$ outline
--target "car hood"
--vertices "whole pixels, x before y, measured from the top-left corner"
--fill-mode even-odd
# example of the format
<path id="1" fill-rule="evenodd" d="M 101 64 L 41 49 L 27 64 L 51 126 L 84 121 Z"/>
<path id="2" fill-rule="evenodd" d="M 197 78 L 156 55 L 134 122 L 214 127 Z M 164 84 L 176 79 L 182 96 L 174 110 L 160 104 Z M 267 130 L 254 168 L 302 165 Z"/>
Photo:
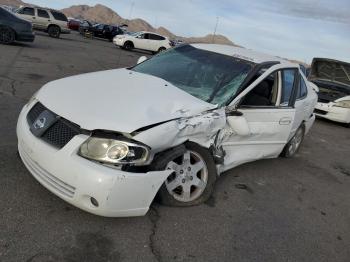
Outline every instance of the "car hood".
<path id="1" fill-rule="evenodd" d="M 331 83 L 342 86 L 346 88 L 350 91 L 350 63 L 346 63 L 346 62 L 329 59 L 323 58 L 314 58 L 312 62 L 310 73 L 308 77 L 310 81 L 317 82 L 326 82 Z"/>
<path id="2" fill-rule="evenodd" d="M 94 130 L 98 129 L 129 133 L 143 127 L 178 118 L 191 116 L 216 107 L 215 105 L 210 104 L 198 99 L 176 87 L 162 79 L 152 76 L 135 72 L 125 69 L 118 69 L 80 75 L 66 78 L 48 83 L 37 93 L 36 98 L 50 110 L 87 130 Z"/>

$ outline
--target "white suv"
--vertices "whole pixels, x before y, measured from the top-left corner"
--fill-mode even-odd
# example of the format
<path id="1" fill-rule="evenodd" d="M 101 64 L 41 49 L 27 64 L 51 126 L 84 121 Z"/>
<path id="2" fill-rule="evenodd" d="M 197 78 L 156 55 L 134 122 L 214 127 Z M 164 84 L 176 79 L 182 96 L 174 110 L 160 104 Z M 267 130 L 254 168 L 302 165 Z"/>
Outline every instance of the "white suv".
<path id="1" fill-rule="evenodd" d="M 130 34 L 118 35 L 113 39 L 113 43 L 118 46 L 126 50 L 139 49 L 150 51 L 153 53 L 161 52 L 172 47 L 170 40 L 166 37 L 150 32 L 141 31 L 143 32 L 138 32 Z"/>
<path id="2" fill-rule="evenodd" d="M 18 16 L 31 22 L 32 22 L 34 29 L 43 31 L 47 32 L 50 36 L 58 39 L 61 33 L 70 33 L 70 30 L 68 28 L 68 20 L 66 16 L 61 12 L 54 10 L 42 8 L 30 7 L 20 7 L 16 12 Z"/>

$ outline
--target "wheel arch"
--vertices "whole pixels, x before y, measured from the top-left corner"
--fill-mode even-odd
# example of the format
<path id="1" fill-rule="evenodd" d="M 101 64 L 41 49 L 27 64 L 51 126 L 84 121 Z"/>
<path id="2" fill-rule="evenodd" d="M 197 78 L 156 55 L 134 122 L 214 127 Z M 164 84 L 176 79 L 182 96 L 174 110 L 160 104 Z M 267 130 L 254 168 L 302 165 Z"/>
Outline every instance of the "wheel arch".
<path id="1" fill-rule="evenodd" d="M 50 23 L 47 27 L 47 32 L 51 26 L 52 28 L 53 26 L 58 27 L 60 32 L 62 31 L 60 26 L 56 24 L 51 23 L 51 25 Z"/>

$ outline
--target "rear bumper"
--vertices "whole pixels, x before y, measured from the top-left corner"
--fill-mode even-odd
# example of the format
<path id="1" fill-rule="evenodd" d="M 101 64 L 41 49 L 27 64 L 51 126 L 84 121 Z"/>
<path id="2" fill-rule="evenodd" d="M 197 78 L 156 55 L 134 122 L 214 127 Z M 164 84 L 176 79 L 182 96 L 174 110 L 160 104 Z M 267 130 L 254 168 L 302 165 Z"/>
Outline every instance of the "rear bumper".
<path id="1" fill-rule="evenodd" d="M 102 216 L 111 217 L 140 216 L 145 215 L 156 194 L 166 178 L 170 175 L 171 171 L 160 171 L 144 173 L 131 173 L 112 168 L 90 161 L 78 156 L 77 152 L 81 144 L 87 139 L 87 135 L 77 135 L 63 148 L 59 150 L 37 138 L 30 132 L 26 117 L 30 107 L 25 106 L 20 114 L 17 126 L 18 148 L 22 161 L 29 171 L 37 181 L 50 191 L 67 202 L 79 208 L 91 213 Z M 91 201 L 91 196 L 98 201 L 98 207 L 94 206 Z"/>
<path id="2" fill-rule="evenodd" d="M 333 104 L 331 103 L 322 103 L 318 102 L 315 108 L 315 113 L 317 117 L 319 117 L 327 119 L 333 121 L 343 123 L 350 123 L 350 109 L 348 108 L 344 108 L 333 106 Z"/>
<path id="3" fill-rule="evenodd" d="M 35 34 L 33 32 L 29 32 L 27 33 L 17 33 L 16 38 L 17 41 L 26 42 L 33 42 L 35 39 Z"/>

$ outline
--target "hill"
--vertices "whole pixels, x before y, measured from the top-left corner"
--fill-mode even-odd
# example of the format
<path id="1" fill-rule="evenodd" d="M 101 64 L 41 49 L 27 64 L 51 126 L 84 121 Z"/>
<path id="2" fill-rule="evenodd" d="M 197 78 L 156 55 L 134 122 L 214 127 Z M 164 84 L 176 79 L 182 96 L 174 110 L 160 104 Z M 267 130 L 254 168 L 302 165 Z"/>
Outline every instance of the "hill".
<path id="1" fill-rule="evenodd" d="M 186 37 L 177 36 L 164 27 L 155 28 L 145 20 L 139 18 L 130 20 L 123 18 L 117 13 L 111 9 L 103 5 L 98 4 L 94 6 L 82 5 L 77 5 L 66 8 L 61 10 L 68 16 L 80 19 L 85 19 L 96 22 L 100 23 L 115 24 L 128 24 L 128 31 L 149 31 L 158 33 L 166 36 L 172 39 L 179 38 L 187 42 L 194 43 L 192 42 L 211 43 L 213 38 L 211 34 L 203 37 L 184 38 Z M 234 43 L 224 36 L 220 35 L 215 35 L 215 43 L 234 45 Z"/>

